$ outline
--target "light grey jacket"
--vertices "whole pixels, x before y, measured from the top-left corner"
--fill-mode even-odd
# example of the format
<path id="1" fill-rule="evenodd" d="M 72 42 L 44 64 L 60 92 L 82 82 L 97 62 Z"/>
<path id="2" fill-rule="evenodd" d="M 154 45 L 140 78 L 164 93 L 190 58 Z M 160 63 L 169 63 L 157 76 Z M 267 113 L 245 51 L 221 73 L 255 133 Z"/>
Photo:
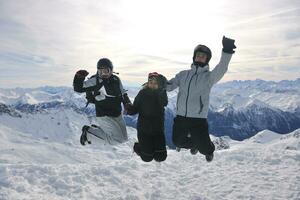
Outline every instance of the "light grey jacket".
<path id="1" fill-rule="evenodd" d="M 209 106 L 209 101 L 210 93 L 212 86 L 216 83 L 223 77 L 227 70 L 232 54 L 222 52 L 221 58 L 219 64 L 211 71 L 209 71 L 209 66 L 199 67 L 198 68 L 194 65 L 191 66 L 191 69 L 182 71 L 176 74 L 175 78 L 172 78 L 167 84 L 167 91 L 171 91 L 179 87 L 179 90 L 177 98 L 177 115 L 194 118 L 207 118 Z"/>

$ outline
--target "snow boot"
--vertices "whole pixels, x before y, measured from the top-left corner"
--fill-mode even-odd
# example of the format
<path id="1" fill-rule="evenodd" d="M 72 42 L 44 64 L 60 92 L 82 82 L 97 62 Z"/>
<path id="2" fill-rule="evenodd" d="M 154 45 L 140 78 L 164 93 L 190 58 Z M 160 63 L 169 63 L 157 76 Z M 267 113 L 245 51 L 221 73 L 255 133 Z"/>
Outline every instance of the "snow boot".
<path id="1" fill-rule="evenodd" d="M 190 152 L 192 155 L 196 155 L 198 153 L 198 149 L 196 148 L 192 148 L 191 147 Z"/>
<path id="2" fill-rule="evenodd" d="M 133 150 L 139 157 L 141 153 L 140 147 L 138 142 L 135 142 L 133 148 Z"/>
<path id="3" fill-rule="evenodd" d="M 207 162 L 211 162 L 212 161 L 214 157 L 214 153 L 209 154 L 205 155 L 206 160 Z"/>
<path id="4" fill-rule="evenodd" d="M 92 142 L 88 141 L 87 137 L 87 133 L 89 126 L 86 125 L 82 127 L 82 135 L 81 133 L 80 141 L 81 145 L 85 145 L 85 144 L 87 141 L 90 145 L 91 143 Z"/>

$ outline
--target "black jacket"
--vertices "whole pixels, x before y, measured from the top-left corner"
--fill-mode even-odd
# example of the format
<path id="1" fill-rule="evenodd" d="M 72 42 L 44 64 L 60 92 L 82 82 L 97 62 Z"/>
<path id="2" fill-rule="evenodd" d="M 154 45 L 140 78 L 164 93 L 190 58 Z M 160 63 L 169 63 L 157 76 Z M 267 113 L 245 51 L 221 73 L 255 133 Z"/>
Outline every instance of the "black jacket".
<path id="1" fill-rule="evenodd" d="M 120 115 L 122 110 L 121 106 L 121 102 L 125 103 L 124 100 L 124 95 L 127 96 L 120 80 L 117 76 L 113 75 L 108 79 L 102 79 L 95 75 L 89 79 L 85 81 L 81 78 L 75 75 L 73 82 L 74 91 L 82 93 L 85 92 L 91 92 L 94 97 L 94 101 L 96 110 L 96 116 L 98 117 L 105 116 L 109 116 L 116 117 Z"/>
<path id="2" fill-rule="evenodd" d="M 152 90 L 148 88 L 145 88 L 141 90 L 135 98 L 133 105 L 128 114 L 133 115 L 139 113 L 137 127 L 138 132 L 143 133 L 149 134 L 150 135 L 163 134 L 164 132 L 164 108 L 168 103 L 168 98 L 165 90 Z"/>

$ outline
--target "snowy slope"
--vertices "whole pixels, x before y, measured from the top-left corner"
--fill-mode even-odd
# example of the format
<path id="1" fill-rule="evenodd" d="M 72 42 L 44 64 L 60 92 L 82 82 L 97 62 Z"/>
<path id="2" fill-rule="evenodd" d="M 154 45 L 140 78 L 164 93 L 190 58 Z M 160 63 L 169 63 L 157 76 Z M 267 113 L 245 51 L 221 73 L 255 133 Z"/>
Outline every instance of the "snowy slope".
<path id="1" fill-rule="evenodd" d="M 254 136 L 249 139 L 250 140 L 254 142 L 261 143 L 268 143 L 272 141 L 282 137 L 282 135 L 271 131 L 269 130 L 266 130 L 262 131 L 258 133 Z"/>
<path id="2" fill-rule="evenodd" d="M 57 112 L 54 109 L 51 113 L 23 114 L 22 118 L 17 118 L 7 115 L 0 115 L 0 200 L 22 199 L 31 200 L 36 199 L 41 200 L 52 199 L 56 200 L 81 199 L 151 199 L 155 200 L 168 199 L 190 200 L 212 199 L 300 199 L 300 129 L 280 137 L 273 137 L 276 133 L 269 131 L 259 133 L 264 142 L 257 143 L 257 139 L 251 139 L 239 142 L 224 137 L 222 141 L 231 147 L 214 152 L 216 157 L 212 163 L 207 163 L 202 155 L 193 156 L 187 151 L 177 152 L 169 149 L 167 161 L 160 163 L 144 163 L 133 153 L 131 148 L 136 138 L 136 130 L 127 126 L 129 134 L 129 142 L 115 146 L 101 146 L 95 142 L 88 146 L 81 146 L 78 141 L 81 126 L 89 121 L 84 115 L 68 110 Z M 214 142 L 218 139 L 214 137 Z"/>

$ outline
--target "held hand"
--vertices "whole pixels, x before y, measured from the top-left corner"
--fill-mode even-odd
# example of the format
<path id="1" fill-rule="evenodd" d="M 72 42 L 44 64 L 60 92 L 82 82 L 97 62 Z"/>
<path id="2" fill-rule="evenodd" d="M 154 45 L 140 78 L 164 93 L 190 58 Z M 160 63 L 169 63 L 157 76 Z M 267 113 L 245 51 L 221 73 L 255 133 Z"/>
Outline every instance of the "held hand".
<path id="1" fill-rule="evenodd" d="M 84 78 L 90 73 L 85 70 L 80 70 L 76 72 L 76 76 L 81 77 L 79 78 Z"/>
<path id="2" fill-rule="evenodd" d="M 132 104 L 129 98 L 127 93 L 124 93 L 122 97 L 123 97 L 123 103 L 124 105 L 128 104 Z"/>
<path id="3" fill-rule="evenodd" d="M 223 37 L 222 42 L 223 48 L 223 52 L 232 54 L 236 52 L 232 49 L 234 49 L 236 48 L 236 47 L 234 43 L 235 41 L 235 40 L 228 38 L 224 36 Z"/>
<path id="4" fill-rule="evenodd" d="M 131 103 L 127 103 L 124 105 L 124 109 L 123 114 L 126 115 L 130 115 L 131 112 L 132 114 L 132 104 Z"/>

